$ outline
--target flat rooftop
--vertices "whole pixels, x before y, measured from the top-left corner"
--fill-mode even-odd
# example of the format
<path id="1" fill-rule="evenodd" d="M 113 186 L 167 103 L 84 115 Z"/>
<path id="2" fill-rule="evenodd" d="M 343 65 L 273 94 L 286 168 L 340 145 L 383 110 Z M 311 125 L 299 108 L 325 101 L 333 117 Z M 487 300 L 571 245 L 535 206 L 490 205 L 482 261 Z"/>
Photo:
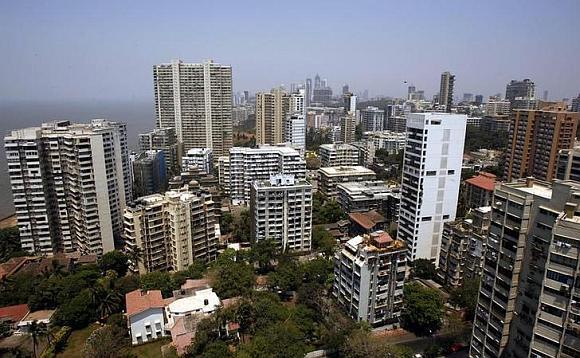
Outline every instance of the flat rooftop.
<path id="1" fill-rule="evenodd" d="M 330 176 L 349 175 L 365 174 L 372 175 L 376 175 L 376 173 L 370 169 L 366 168 L 362 166 L 339 166 L 335 167 L 324 167 L 319 169 L 319 171 L 325 174 Z"/>

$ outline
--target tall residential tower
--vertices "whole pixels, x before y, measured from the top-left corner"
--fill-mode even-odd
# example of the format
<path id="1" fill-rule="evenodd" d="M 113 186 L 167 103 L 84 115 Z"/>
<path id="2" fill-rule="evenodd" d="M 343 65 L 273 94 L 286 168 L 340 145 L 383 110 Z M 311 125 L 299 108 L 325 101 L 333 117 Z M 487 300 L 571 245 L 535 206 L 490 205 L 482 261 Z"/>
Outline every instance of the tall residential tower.
<path id="1" fill-rule="evenodd" d="M 161 64 L 153 66 L 155 101 L 156 123 L 158 128 L 175 127 L 177 141 L 183 144 L 183 150 L 202 147 L 211 148 L 216 156 L 225 155 L 232 146 L 232 68 L 228 65 L 223 65 L 208 61 L 201 64 L 184 63 L 179 60 L 175 60 L 170 63 Z"/>

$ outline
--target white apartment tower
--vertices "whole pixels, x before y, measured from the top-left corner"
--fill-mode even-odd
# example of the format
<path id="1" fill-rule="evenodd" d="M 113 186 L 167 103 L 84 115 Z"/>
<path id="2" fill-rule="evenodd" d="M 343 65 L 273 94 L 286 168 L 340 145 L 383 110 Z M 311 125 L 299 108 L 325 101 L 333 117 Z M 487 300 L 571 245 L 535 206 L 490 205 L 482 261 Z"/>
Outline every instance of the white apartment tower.
<path id="1" fill-rule="evenodd" d="M 294 175 L 296 180 L 305 179 L 306 173 L 306 166 L 305 161 L 298 151 L 290 147 L 278 146 L 261 146 L 258 148 L 236 147 L 230 149 L 229 161 L 220 159 L 220 174 L 227 175 L 227 180 L 220 177 L 220 181 L 229 192 L 231 200 L 235 204 L 243 204 L 249 202 L 252 183 L 258 180 L 268 180 L 272 174 L 285 174 Z"/>
<path id="2" fill-rule="evenodd" d="M 407 136 L 404 156 L 398 237 L 407 243 L 409 258 L 413 260 L 423 258 L 438 261 L 440 244 L 444 222 L 455 220 L 461 176 L 463 149 L 466 127 L 467 116 L 463 115 L 439 113 L 417 113 L 408 115 L 407 122 Z"/>
<path id="3" fill-rule="evenodd" d="M 311 247 L 312 221 L 312 186 L 303 179 L 297 181 L 293 175 L 279 174 L 270 176 L 270 180 L 254 181 L 252 185 L 250 205 L 250 209 L 252 220 L 252 236 L 257 241 L 273 239 L 283 251 L 301 252 L 310 251 Z"/>
<path id="4" fill-rule="evenodd" d="M 72 124 L 68 121 L 57 121 L 37 127 L 15 130 L 5 137 L 6 153 L 22 247 L 27 251 L 49 255 L 59 252 L 79 251 L 84 254 L 100 255 L 114 249 L 114 239 L 122 234 L 122 213 L 132 194 L 132 188 L 125 125 L 105 120 L 94 120 L 89 124 Z"/>
<path id="5" fill-rule="evenodd" d="M 184 151 L 198 147 L 212 148 L 216 156 L 224 155 L 232 146 L 232 69 L 230 65 L 223 65 L 208 61 L 201 64 L 184 63 L 178 59 L 170 62 L 153 66 L 155 100 L 156 122 L 158 128 L 174 127 L 178 142 L 182 143 Z"/>
<path id="6" fill-rule="evenodd" d="M 306 145 L 306 128 L 305 116 L 301 114 L 295 113 L 286 117 L 284 121 L 284 126 L 283 141 L 288 144 L 293 148 L 297 150 L 302 153 L 305 151 Z"/>
<path id="7" fill-rule="evenodd" d="M 172 190 L 162 194 L 155 194 L 140 198 L 135 204 L 125 209 L 124 216 L 124 238 L 128 252 L 140 249 L 142 260 L 137 263 L 132 263 L 134 270 L 143 273 L 155 271 L 179 271 L 184 270 L 196 260 L 201 260 L 205 262 L 213 261 L 217 256 L 218 239 L 215 234 L 215 227 L 218 221 L 215 212 L 215 204 L 210 194 L 197 191 L 192 191 L 186 186 L 178 190 Z"/>
<path id="8" fill-rule="evenodd" d="M 212 149 L 208 148 L 190 148 L 185 154 L 182 159 L 181 168 L 183 173 L 189 169 L 189 168 L 196 167 L 202 172 L 206 174 L 212 174 L 213 170 L 213 153 Z"/>
<path id="9" fill-rule="evenodd" d="M 354 166 L 359 165 L 359 152 L 358 148 L 354 146 L 349 144 L 342 144 L 321 144 L 318 150 L 321 162 L 321 167 L 350 166 Z"/>

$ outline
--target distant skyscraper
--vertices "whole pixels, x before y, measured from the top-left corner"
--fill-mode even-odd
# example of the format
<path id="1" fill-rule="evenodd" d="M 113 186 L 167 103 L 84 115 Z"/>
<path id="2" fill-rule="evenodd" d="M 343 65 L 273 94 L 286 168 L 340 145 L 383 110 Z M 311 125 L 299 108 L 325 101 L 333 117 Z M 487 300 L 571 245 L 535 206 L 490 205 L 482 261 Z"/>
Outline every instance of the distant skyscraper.
<path id="1" fill-rule="evenodd" d="M 347 93 L 349 93 L 349 86 L 348 84 L 344 84 L 342 88 L 342 93 L 343 95 Z"/>
<path id="2" fill-rule="evenodd" d="M 473 102 L 473 97 L 474 97 L 472 93 L 464 93 L 463 96 L 463 102 Z"/>
<path id="3" fill-rule="evenodd" d="M 544 90 L 543 93 L 543 98 L 542 96 L 543 101 L 548 101 L 548 90 Z"/>
<path id="4" fill-rule="evenodd" d="M 256 144 L 277 144 L 283 142 L 284 120 L 289 113 L 290 105 L 290 96 L 280 88 L 275 88 L 269 93 L 256 93 Z"/>
<path id="5" fill-rule="evenodd" d="M 305 106 L 309 108 L 312 98 L 313 89 L 312 84 L 312 79 L 308 78 L 306 79 L 305 90 L 306 90 L 305 97 Z"/>
<path id="6" fill-rule="evenodd" d="M 577 97 L 572 99 L 571 111 L 574 112 L 580 112 L 580 93 Z"/>
<path id="7" fill-rule="evenodd" d="M 408 86 L 408 94 L 407 99 L 412 99 L 413 95 L 416 91 L 416 87 L 414 86 Z"/>
<path id="8" fill-rule="evenodd" d="M 37 127 L 15 130 L 5 137 L 6 153 L 22 248 L 27 251 L 45 255 L 53 255 L 58 252 L 78 251 L 84 254 L 100 255 L 114 249 L 114 238 L 120 238 L 122 231 L 122 212 L 132 195 L 132 185 L 125 124 L 102 120 L 94 120 L 89 124 L 72 124 L 68 121 L 56 121 Z"/>
<path id="9" fill-rule="evenodd" d="M 344 114 L 341 118 L 341 131 L 340 136 L 341 136 L 340 140 L 344 143 L 350 143 L 355 141 L 355 137 L 356 121 L 355 115 L 352 111 Z"/>
<path id="10" fill-rule="evenodd" d="M 446 106 L 445 110 L 449 113 L 451 112 L 451 108 L 453 103 L 454 83 L 455 79 L 455 75 L 453 75 L 449 72 L 444 72 L 441 76 L 440 88 L 439 97 L 439 104 Z"/>
<path id="11" fill-rule="evenodd" d="M 169 63 L 153 66 L 154 78 L 155 102 L 157 128 L 175 127 L 178 142 L 183 143 L 183 150 L 199 147 L 205 147 L 212 148 L 216 156 L 225 155 L 232 146 L 232 71 L 231 66 L 218 64 L 208 61 L 201 64 L 189 64 L 176 60 Z"/>
<path id="12" fill-rule="evenodd" d="M 149 150 L 160 150 L 164 152 L 165 167 L 169 173 L 177 174 L 181 159 L 181 153 L 180 146 L 177 140 L 175 128 L 171 127 L 166 128 L 158 128 L 146 133 L 139 134 L 139 148 L 142 153 Z"/>
<path id="13" fill-rule="evenodd" d="M 525 79 L 521 81 L 513 80 L 508 83 L 506 87 L 506 93 L 505 98 L 512 103 L 512 109 L 516 99 L 525 99 L 530 100 L 535 98 L 535 84 L 529 79 Z"/>
<path id="14" fill-rule="evenodd" d="M 475 98 L 475 104 L 480 105 L 483 103 L 483 95 L 476 95 Z"/>
<path id="15" fill-rule="evenodd" d="M 133 163 L 134 187 L 135 198 L 160 192 L 165 186 L 167 182 L 167 170 L 165 166 L 166 164 L 163 150 L 150 150 L 141 153 Z"/>
<path id="16" fill-rule="evenodd" d="M 463 150 L 467 119 L 467 115 L 431 113 L 416 113 L 407 115 L 407 145 L 404 156 L 402 193 L 401 198 L 398 234 L 398 238 L 406 242 L 409 250 L 408 254 L 411 260 L 422 258 L 438 261 L 441 236 L 444 222 L 455 220 L 461 177 Z"/>
<path id="17" fill-rule="evenodd" d="M 314 89 L 320 89 L 322 86 L 321 79 L 319 75 L 317 74 L 315 77 L 314 85 Z"/>
<path id="18" fill-rule="evenodd" d="M 533 111 L 525 110 L 514 110 L 511 116 L 511 122 L 508 151 L 506 157 L 504 177 L 508 182 L 520 178 L 531 176 L 537 179 L 550 181 L 555 178 L 558 151 L 564 149 L 573 149 L 576 135 L 577 125 L 580 118 L 580 113 L 569 112 L 552 108 Z"/>

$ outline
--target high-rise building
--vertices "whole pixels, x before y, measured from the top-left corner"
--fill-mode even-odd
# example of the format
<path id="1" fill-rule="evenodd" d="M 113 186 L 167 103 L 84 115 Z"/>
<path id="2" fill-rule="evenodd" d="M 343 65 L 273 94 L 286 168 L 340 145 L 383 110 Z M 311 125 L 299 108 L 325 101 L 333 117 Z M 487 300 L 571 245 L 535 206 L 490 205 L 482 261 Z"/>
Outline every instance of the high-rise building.
<path id="1" fill-rule="evenodd" d="M 183 157 L 181 166 L 182 172 L 188 171 L 191 167 L 196 167 L 202 172 L 206 174 L 213 174 L 213 153 L 212 149 L 208 148 L 192 148 L 187 151 Z"/>
<path id="2" fill-rule="evenodd" d="M 62 251 L 78 251 L 84 254 L 100 255 L 114 249 L 114 239 L 120 237 L 122 230 L 122 212 L 133 193 L 125 124 L 102 120 L 94 120 L 89 124 L 72 124 L 68 121 L 56 121 L 37 127 L 15 130 L 5 137 L 6 154 L 22 248 L 27 251 L 47 255 Z"/>
<path id="3" fill-rule="evenodd" d="M 170 127 L 168 128 L 158 128 L 146 133 L 139 134 L 139 148 L 142 153 L 149 150 L 159 150 L 163 151 L 168 173 L 178 173 L 178 169 L 181 162 L 181 147 L 177 141 L 177 137 L 175 132 L 175 128 Z"/>
<path id="4" fill-rule="evenodd" d="M 362 182 L 350 182 L 342 183 L 337 185 L 338 196 L 337 200 L 345 213 L 358 212 L 367 212 L 372 210 L 376 210 L 382 213 L 390 223 L 398 216 L 400 193 L 399 188 L 394 188 L 390 187 L 383 181 L 366 181 Z"/>
<path id="5" fill-rule="evenodd" d="M 464 93 L 463 96 L 463 102 L 473 102 L 474 95 L 471 93 Z"/>
<path id="6" fill-rule="evenodd" d="M 134 181 L 133 185 L 135 198 L 157 193 L 163 190 L 167 183 L 167 170 L 165 166 L 165 160 L 163 151 L 159 150 L 149 150 L 139 154 L 133 163 L 133 173 Z"/>
<path id="7" fill-rule="evenodd" d="M 345 93 L 343 93 L 343 105 L 345 112 L 352 112 L 352 113 L 356 112 L 357 96 L 349 92 Z"/>
<path id="8" fill-rule="evenodd" d="M 290 96 L 290 101 L 288 114 L 297 114 L 305 116 L 306 115 L 305 96 L 305 91 L 304 89 L 300 89 L 296 92 L 292 92 Z"/>
<path id="9" fill-rule="evenodd" d="M 356 118 L 354 113 L 345 113 L 341 118 L 340 136 L 340 140 L 344 143 L 350 143 L 355 141 L 356 123 Z"/>
<path id="10" fill-rule="evenodd" d="M 191 190 L 186 186 L 178 190 L 172 190 L 162 194 L 155 194 L 140 198 L 124 211 L 124 238 L 127 252 L 131 252 L 137 249 L 141 252 L 141 260 L 136 263 L 131 263 L 134 270 L 143 273 L 155 271 L 183 271 L 196 260 L 200 260 L 205 263 L 215 260 L 217 253 L 218 239 L 215 233 L 215 229 L 218 222 L 215 212 L 215 205 L 211 195 L 200 191 Z"/>
<path id="11" fill-rule="evenodd" d="M 311 78 L 307 78 L 306 80 L 305 87 L 305 107 L 309 107 L 311 103 L 313 91 L 312 80 Z"/>
<path id="12" fill-rule="evenodd" d="M 510 132 L 511 122 L 509 115 L 505 115 L 497 115 L 493 116 L 487 115 L 483 116 L 480 120 L 480 128 L 485 131 L 494 132 Z"/>
<path id="13" fill-rule="evenodd" d="M 544 101 L 548 101 L 548 90 L 544 90 L 543 93 L 542 100 Z"/>
<path id="14" fill-rule="evenodd" d="M 521 81 L 516 80 L 512 80 L 507 84 L 506 88 L 506 92 L 505 99 L 509 101 L 513 104 L 517 98 L 528 99 L 535 99 L 535 84 L 529 79 L 525 79 Z"/>
<path id="15" fill-rule="evenodd" d="M 340 144 L 323 144 L 319 146 L 318 152 L 320 157 L 321 163 L 321 167 L 346 166 L 355 166 L 359 164 L 359 150 L 355 147 L 345 143 Z"/>
<path id="16" fill-rule="evenodd" d="M 278 144 L 283 142 L 284 120 L 288 114 L 290 109 L 290 96 L 281 88 L 277 88 L 268 93 L 256 93 L 256 144 Z"/>
<path id="17" fill-rule="evenodd" d="M 177 141 L 183 144 L 183 150 L 187 151 L 192 148 L 208 147 L 212 149 L 216 156 L 225 155 L 232 146 L 232 68 L 228 65 L 223 65 L 208 61 L 201 64 L 184 63 L 179 60 L 175 60 L 170 63 L 161 64 L 153 66 L 156 120 L 158 128 L 175 128 Z"/>
<path id="18" fill-rule="evenodd" d="M 439 97 L 439 104 L 445 106 L 445 111 L 450 113 L 453 102 L 455 75 L 453 75 L 449 72 L 443 72 L 441 76 L 440 88 Z"/>
<path id="19" fill-rule="evenodd" d="M 375 150 L 382 149 L 386 150 L 390 154 L 396 154 L 405 149 L 406 137 L 404 133 L 400 133 L 388 131 L 383 131 L 381 132 L 374 132 L 365 134 L 365 140 L 369 140 L 373 142 Z"/>
<path id="20" fill-rule="evenodd" d="M 484 250 L 486 241 L 486 235 L 489 228 L 491 215 L 491 207 L 481 207 L 473 211 L 474 219 L 459 219 L 455 221 L 445 223 L 442 235 L 441 246 L 439 257 L 439 266 L 437 272 L 438 281 L 448 287 L 458 287 L 463 285 L 466 279 L 478 279 L 483 268 Z M 481 220 L 475 220 L 476 214 Z"/>
<path id="21" fill-rule="evenodd" d="M 258 148 L 236 147 L 230 149 L 229 160 L 220 160 L 220 182 L 229 192 L 230 198 L 234 204 L 249 203 L 252 183 L 257 180 L 268 180 L 272 174 L 285 174 L 294 175 L 297 180 L 305 179 L 306 175 L 306 166 L 305 161 L 298 151 L 290 147 L 278 146 L 261 146 Z"/>
<path id="22" fill-rule="evenodd" d="M 385 114 L 384 110 L 382 110 L 376 107 L 369 106 L 365 109 L 361 110 L 361 122 L 363 131 L 368 132 L 382 131 L 386 128 L 384 126 L 385 124 Z"/>
<path id="23" fill-rule="evenodd" d="M 344 84 L 342 88 L 342 93 L 343 95 L 349 93 L 349 86 L 348 84 Z"/>
<path id="24" fill-rule="evenodd" d="M 477 105 L 481 105 L 483 102 L 483 95 L 476 95 L 475 98 L 475 104 Z"/>
<path id="25" fill-rule="evenodd" d="M 401 199 L 398 234 L 398 238 L 406 242 L 409 249 L 409 259 L 414 260 L 420 258 L 438 261 L 441 236 L 444 222 L 455 220 L 461 176 L 464 143 L 467 115 L 436 113 L 415 113 L 407 115 L 407 141 L 404 155 Z"/>
<path id="26" fill-rule="evenodd" d="M 312 223 L 312 186 L 304 179 L 296 180 L 295 175 L 277 174 L 271 176 L 269 180 L 257 180 L 252 183 L 250 205 L 252 236 L 256 242 L 272 239 L 283 252 L 301 252 L 310 251 L 311 247 Z"/>
<path id="27" fill-rule="evenodd" d="M 580 143 L 572 149 L 568 149 L 560 150 L 558 154 L 556 174 L 556 179 L 567 180 L 571 180 L 580 182 Z"/>
<path id="28" fill-rule="evenodd" d="M 571 110 L 573 112 L 580 112 L 580 95 L 579 93 L 578 97 L 572 99 Z"/>
<path id="29" fill-rule="evenodd" d="M 337 251 L 334 257 L 334 281 L 332 294 L 339 304 L 353 320 L 367 322 L 372 326 L 384 326 L 392 328 L 398 327 L 403 303 L 403 290 L 406 267 L 406 247 L 404 242 L 392 239 L 385 231 L 376 231 L 369 235 L 357 236 L 349 240 L 341 250 Z"/>
<path id="30" fill-rule="evenodd" d="M 321 80 L 320 76 L 317 74 L 316 74 L 314 82 L 314 89 L 320 89 L 322 87 Z"/>
<path id="31" fill-rule="evenodd" d="M 294 113 L 296 114 L 287 115 L 284 121 L 284 125 L 283 142 L 290 144 L 291 147 L 297 150 L 301 153 L 305 152 L 306 144 L 306 123 L 304 114 Z"/>
<path id="32" fill-rule="evenodd" d="M 580 113 L 568 112 L 559 108 L 552 108 L 548 107 L 543 110 L 530 111 L 526 110 L 517 110 L 512 113 L 508 149 L 504 174 L 504 179 L 511 181 L 515 179 L 531 176 L 541 180 L 551 180 L 555 177 L 557 156 L 560 150 L 573 148 L 576 135 L 577 125 L 580 118 Z"/>
<path id="33" fill-rule="evenodd" d="M 574 339 L 574 322 L 578 323 L 578 313 L 574 301 L 579 292 L 573 281 L 578 275 L 578 247 L 576 239 L 580 237 L 579 225 L 580 183 L 569 181 L 555 181 L 551 183 L 529 178 L 502 184 L 495 189 L 492 206 L 491 224 L 489 229 L 483 274 L 480 286 L 470 350 L 470 357 L 508 356 L 515 357 L 566 357 L 577 356 L 577 337 Z"/>

